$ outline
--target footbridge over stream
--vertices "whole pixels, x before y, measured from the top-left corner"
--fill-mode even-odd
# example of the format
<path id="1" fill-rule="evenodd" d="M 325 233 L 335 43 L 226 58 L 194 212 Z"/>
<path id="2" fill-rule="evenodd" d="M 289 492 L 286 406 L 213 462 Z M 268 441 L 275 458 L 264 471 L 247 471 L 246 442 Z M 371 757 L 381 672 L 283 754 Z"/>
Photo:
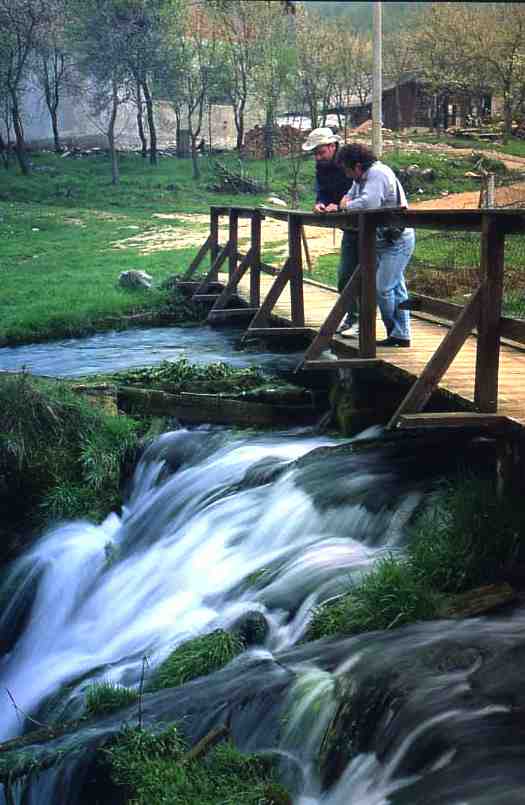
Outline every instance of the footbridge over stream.
<path id="1" fill-rule="evenodd" d="M 502 299 L 505 264 L 505 237 L 525 233 L 525 211 L 504 209 L 462 210 L 431 210 L 389 209 L 319 214 L 301 210 L 265 207 L 215 206 L 210 209 L 210 234 L 179 283 L 194 299 L 213 303 L 208 317 L 209 323 L 249 321 L 245 335 L 284 339 L 288 335 L 302 335 L 312 338 L 298 369 L 361 369 L 367 367 L 390 367 L 409 381 L 409 390 L 388 423 L 388 428 L 441 427 L 478 427 L 501 431 L 525 428 L 525 321 L 502 316 Z M 422 295 L 412 295 L 412 344 L 410 349 L 378 348 L 375 339 L 384 337 L 376 303 L 376 228 L 382 224 L 435 230 L 480 232 L 479 283 L 463 306 Z M 304 225 L 359 231 L 359 268 L 341 292 L 303 276 Z M 288 257 L 279 269 L 261 262 L 261 234 L 265 219 L 278 218 L 288 224 Z M 335 333 L 354 294 L 359 295 L 360 339 L 343 339 Z M 445 389 L 457 399 L 458 412 L 424 413 L 430 397 L 438 389 Z M 244 255 L 238 251 L 240 218 L 250 220 L 250 243 Z M 222 245 L 219 241 L 219 220 L 228 218 L 228 239 Z M 209 253 L 209 270 L 197 282 L 194 276 Z"/>

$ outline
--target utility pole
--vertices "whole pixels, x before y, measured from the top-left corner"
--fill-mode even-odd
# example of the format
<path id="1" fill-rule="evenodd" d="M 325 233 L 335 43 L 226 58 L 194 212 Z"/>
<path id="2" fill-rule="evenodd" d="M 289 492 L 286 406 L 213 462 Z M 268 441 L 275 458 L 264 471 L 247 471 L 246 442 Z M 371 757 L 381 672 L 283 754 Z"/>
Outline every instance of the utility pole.
<path id="1" fill-rule="evenodd" d="M 380 158 L 382 154 L 382 131 L 381 127 L 382 121 L 382 4 L 377 0 L 373 2 L 373 78 L 372 101 L 372 149 L 377 157 Z"/>

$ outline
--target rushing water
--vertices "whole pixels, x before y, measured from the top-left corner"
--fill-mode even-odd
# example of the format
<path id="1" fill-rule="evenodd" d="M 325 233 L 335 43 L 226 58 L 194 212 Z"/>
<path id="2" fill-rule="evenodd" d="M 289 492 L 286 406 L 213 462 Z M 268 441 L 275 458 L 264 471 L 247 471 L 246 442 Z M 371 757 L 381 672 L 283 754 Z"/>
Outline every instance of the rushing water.
<path id="1" fill-rule="evenodd" d="M 225 709 L 231 708 L 233 737 L 247 749 L 280 751 L 296 786 L 295 805 L 376 805 L 380 803 L 505 805 L 525 801 L 524 699 L 516 666 L 525 657 L 524 616 L 519 609 L 512 618 L 426 624 L 343 640 L 302 643 L 313 606 L 342 592 L 382 554 L 402 549 L 404 524 L 422 495 L 420 458 L 416 455 L 396 464 L 381 453 L 323 452 L 317 463 L 293 462 L 316 448 L 334 446 L 334 441 L 305 432 L 235 439 L 227 430 L 201 428 L 167 433 L 151 446 L 137 467 L 125 508 L 98 526 L 82 521 L 53 527 L 10 571 L 0 587 L 0 637 L 6 650 L 0 662 L 0 740 L 20 733 L 24 713 L 42 719 L 80 715 L 86 684 L 101 679 L 137 686 L 146 654 L 153 668 L 182 640 L 234 623 L 244 612 L 261 612 L 270 624 L 265 646 L 249 649 L 222 671 L 178 689 L 145 696 L 145 721 L 184 715 L 186 728 L 194 739 L 224 719 Z M 332 758 L 329 781 L 318 774 L 316 760 L 324 733 L 337 711 L 343 690 L 353 686 L 361 696 L 364 714 L 356 710 L 353 722 L 368 718 L 369 734 L 346 761 L 343 753 Z M 83 761 L 77 757 L 58 772 L 54 767 L 27 784 L 14 785 L 14 800 L 25 805 L 73 805 L 77 800 Z M 91 738 L 118 727 L 118 716 L 94 729 Z M 369 696 L 370 677 L 383 693 L 377 700 Z M 497 663 L 510 652 L 507 676 Z M 110 543 L 115 561 L 108 563 L 105 548 Z M 273 571 L 258 577 L 256 572 L 266 568 Z"/>
<path id="2" fill-rule="evenodd" d="M 0 348 L 0 371 L 20 371 L 25 368 L 35 374 L 51 376 L 68 377 L 109 372 L 156 364 L 164 360 L 174 360 L 191 355 L 191 363 L 210 363 L 222 361 L 239 368 L 255 366 L 277 369 L 293 369 L 299 361 L 299 354 L 287 354 L 279 355 L 267 352 L 233 351 L 243 331 L 232 329 L 216 329 L 209 327 L 176 327 L 172 326 L 103 332 L 88 337 Z"/>

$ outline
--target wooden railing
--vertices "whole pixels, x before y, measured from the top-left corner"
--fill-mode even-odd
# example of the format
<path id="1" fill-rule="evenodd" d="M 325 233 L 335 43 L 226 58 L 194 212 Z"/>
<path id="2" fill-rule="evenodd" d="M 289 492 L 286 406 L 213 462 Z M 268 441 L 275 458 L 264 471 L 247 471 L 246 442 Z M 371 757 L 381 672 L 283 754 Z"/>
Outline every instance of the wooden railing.
<path id="1" fill-rule="evenodd" d="M 505 238 L 507 234 L 525 233 L 525 212 L 509 210 L 420 210 L 392 209 L 370 210 L 353 213 L 343 212 L 320 215 L 309 211 L 276 209 L 267 207 L 223 207 L 213 206 L 210 215 L 210 234 L 183 278 L 183 282 L 188 283 L 208 252 L 211 256 L 209 269 L 202 282 L 194 284 L 193 299 L 214 300 L 208 320 L 254 314 L 245 336 L 263 334 L 272 335 L 314 333 L 305 325 L 301 239 L 304 225 L 328 228 L 357 229 L 359 234 L 359 268 L 348 282 L 305 353 L 301 367 L 334 368 L 334 360 L 322 360 L 321 353 L 329 346 L 354 294 L 359 294 L 359 345 L 356 357 L 337 360 L 336 367 L 357 368 L 379 364 L 376 353 L 376 228 L 383 224 L 437 230 L 476 231 L 481 235 L 479 286 L 464 307 L 422 295 L 413 295 L 417 303 L 418 315 L 425 313 L 445 319 L 451 323 L 450 329 L 391 419 L 390 427 L 396 426 L 402 416 L 416 414 L 422 410 L 470 334 L 477 331 L 474 403 L 479 412 L 490 414 L 497 412 L 500 341 L 503 336 L 525 345 L 525 322 L 501 316 Z M 279 271 L 264 300 L 260 300 L 260 270 L 276 270 L 261 263 L 261 225 L 265 218 L 279 219 L 288 223 L 288 257 Z M 291 328 L 270 326 L 271 312 L 288 283 L 291 297 Z M 250 308 L 228 308 L 240 280 L 250 270 Z M 238 252 L 238 221 L 243 218 L 251 219 L 250 247 L 244 256 Z M 215 294 L 207 292 L 228 258 L 228 281 L 223 290 Z M 229 237 L 224 247 L 219 245 L 219 220 L 220 216 L 229 216 Z"/>

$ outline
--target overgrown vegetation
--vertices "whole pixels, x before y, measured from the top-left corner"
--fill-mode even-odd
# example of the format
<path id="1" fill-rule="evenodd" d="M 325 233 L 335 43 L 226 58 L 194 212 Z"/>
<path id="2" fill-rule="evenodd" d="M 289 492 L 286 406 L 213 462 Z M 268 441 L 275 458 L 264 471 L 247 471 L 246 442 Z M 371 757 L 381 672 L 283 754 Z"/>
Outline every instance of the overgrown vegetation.
<path id="1" fill-rule="evenodd" d="M 166 391 L 174 393 L 185 391 L 192 391 L 198 393 L 204 393 L 239 392 L 256 388 L 268 381 L 268 377 L 255 367 L 241 369 L 229 366 L 223 362 L 218 362 L 205 365 L 191 364 L 183 357 L 175 361 L 164 361 L 156 366 L 137 369 L 111 374 L 113 381 L 134 385 L 144 385 L 150 388 L 161 388 Z"/>
<path id="2" fill-rule="evenodd" d="M 470 477 L 443 482 L 409 530 L 408 548 L 405 557 L 391 556 L 379 560 L 371 571 L 337 600 L 319 608 L 315 613 L 308 631 L 308 639 L 315 639 L 329 635 L 345 635 L 380 629 L 389 629 L 416 621 L 430 619 L 438 614 L 440 605 L 448 594 L 459 593 L 482 585 L 502 582 L 524 559 L 523 523 L 525 519 L 525 503 L 509 496 L 498 497 L 492 481 Z"/>
<path id="3" fill-rule="evenodd" d="M 113 780 L 125 789 L 131 799 L 139 805 L 241 805 L 290 805 L 291 800 L 288 794 L 276 781 L 273 761 L 254 755 L 243 755 L 229 743 L 218 745 L 203 758 L 187 762 L 187 749 L 176 728 L 172 727 L 157 735 L 138 729 L 125 729 L 113 746 L 104 751 L 109 761 Z"/>
<path id="4" fill-rule="evenodd" d="M 6 530 L 14 526 L 25 529 L 42 524 L 50 518 L 58 519 L 82 516 L 99 519 L 120 504 L 119 484 L 121 464 L 127 453 L 136 447 L 139 425 L 127 416 L 112 416 L 95 407 L 64 384 L 35 378 L 27 373 L 15 376 L 0 376 L 0 510 L 3 526 Z"/>
<path id="5" fill-rule="evenodd" d="M 148 683 L 148 690 L 156 690 L 178 686 L 199 676 L 205 676 L 223 667 L 242 651 L 245 647 L 241 639 L 236 635 L 218 629 L 210 633 L 194 638 L 178 646 L 155 671 Z"/>
<path id="6" fill-rule="evenodd" d="M 108 681 L 91 684 L 86 690 L 86 712 L 91 716 L 104 715 L 124 708 L 138 700 L 138 694 L 135 690 Z"/>

